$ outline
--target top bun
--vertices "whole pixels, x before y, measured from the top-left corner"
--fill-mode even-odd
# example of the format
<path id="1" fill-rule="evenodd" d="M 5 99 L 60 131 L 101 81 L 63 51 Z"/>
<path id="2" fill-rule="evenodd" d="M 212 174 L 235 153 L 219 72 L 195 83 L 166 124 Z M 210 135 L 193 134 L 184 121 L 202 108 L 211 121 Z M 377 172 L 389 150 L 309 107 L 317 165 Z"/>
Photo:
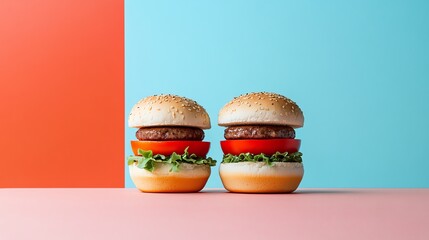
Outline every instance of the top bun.
<path id="1" fill-rule="evenodd" d="M 220 111 L 218 117 L 218 124 L 221 126 L 250 125 L 286 125 L 295 128 L 303 127 L 304 119 L 303 113 L 297 104 L 288 98 L 278 94 L 265 92 L 259 92 L 257 93 L 248 93 L 235 98 L 224 106 Z"/>
<path id="2" fill-rule="evenodd" d="M 178 126 L 195 127 L 203 129 L 209 129 L 211 126 L 208 114 L 204 108 L 195 101 L 187 98 L 169 94 L 167 95 L 156 95 L 147 97 L 140 100 L 132 109 L 128 119 L 128 123 L 129 127 L 139 128 L 144 127 L 167 126 Z"/>

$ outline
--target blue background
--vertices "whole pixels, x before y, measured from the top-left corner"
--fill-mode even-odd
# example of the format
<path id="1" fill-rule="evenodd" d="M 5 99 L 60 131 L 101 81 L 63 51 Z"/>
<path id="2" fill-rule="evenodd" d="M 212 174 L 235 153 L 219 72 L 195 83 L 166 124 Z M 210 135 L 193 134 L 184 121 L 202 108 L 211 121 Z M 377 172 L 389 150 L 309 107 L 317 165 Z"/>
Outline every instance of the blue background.
<path id="1" fill-rule="evenodd" d="M 206 108 L 212 119 L 212 129 L 206 131 L 206 140 L 213 142 L 209 156 L 219 160 L 223 156 L 218 142 L 223 139 L 223 128 L 217 125 L 217 115 L 220 108 L 235 96 L 252 91 L 271 91 L 285 95 L 297 102 L 304 111 L 305 127 L 297 130 L 297 137 L 301 139 L 305 174 L 301 187 L 429 187 L 428 127 L 429 117 L 429 1 L 266 1 L 153 1 L 127 0 L 125 13 L 126 71 L 126 119 L 131 108 L 139 99 L 153 94 L 172 93 L 192 98 Z M 222 187 L 216 167 L 206 187 Z M 126 154 L 132 154 L 129 144 L 136 130 L 126 127 Z M 135 187 L 126 172 L 126 187 Z"/>

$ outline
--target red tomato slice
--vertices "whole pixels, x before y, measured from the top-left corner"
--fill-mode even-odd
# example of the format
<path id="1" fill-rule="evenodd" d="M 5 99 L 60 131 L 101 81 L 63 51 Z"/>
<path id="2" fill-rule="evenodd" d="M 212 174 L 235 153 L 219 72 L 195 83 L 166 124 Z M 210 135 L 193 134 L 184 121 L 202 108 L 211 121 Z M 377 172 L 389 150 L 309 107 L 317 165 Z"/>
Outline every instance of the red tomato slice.
<path id="1" fill-rule="evenodd" d="M 299 151 L 301 140 L 297 139 L 245 139 L 241 140 L 227 140 L 221 141 L 221 147 L 224 153 L 225 154 L 229 154 L 238 155 L 242 153 L 260 154 L 263 153 L 269 155 L 271 155 L 277 152 L 287 152 L 291 153 Z"/>
<path id="2" fill-rule="evenodd" d="M 188 154 L 196 154 L 197 156 L 204 157 L 206 156 L 209 150 L 210 146 L 210 142 L 196 141 L 131 141 L 131 145 L 135 156 L 139 155 L 138 154 L 138 149 L 147 150 L 151 150 L 155 156 L 155 154 L 170 155 L 174 152 L 178 154 L 183 154 L 185 149 L 188 147 Z"/>

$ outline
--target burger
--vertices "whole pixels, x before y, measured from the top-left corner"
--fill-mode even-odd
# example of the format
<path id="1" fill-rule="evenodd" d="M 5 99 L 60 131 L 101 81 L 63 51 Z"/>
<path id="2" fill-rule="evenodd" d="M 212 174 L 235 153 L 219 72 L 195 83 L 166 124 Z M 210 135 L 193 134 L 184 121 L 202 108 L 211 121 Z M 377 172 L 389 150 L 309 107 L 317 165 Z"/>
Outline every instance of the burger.
<path id="1" fill-rule="evenodd" d="M 253 193 L 289 193 L 295 191 L 301 182 L 304 173 L 302 161 L 302 154 L 299 150 L 301 141 L 295 138 L 295 129 L 303 126 L 304 119 L 302 111 L 296 103 L 284 96 L 275 93 L 257 92 L 242 95 L 227 103 L 220 111 L 218 117 L 218 125 L 227 127 L 224 133 L 225 140 L 221 142 L 221 147 L 224 154 L 219 170 L 220 177 L 225 188 L 230 192 Z"/>
<path id="2" fill-rule="evenodd" d="M 142 99 L 134 105 L 129 115 L 128 122 L 129 127 L 137 128 L 136 135 L 137 140 L 130 141 L 134 155 L 128 158 L 129 171 L 131 178 L 138 189 L 143 192 L 198 192 L 204 187 L 211 173 L 210 167 L 215 166 L 216 161 L 206 156 L 210 147 L 210 142 L 203 141 L 204 137 L 204 129 L 209 129 L 211 126 L 209 117 L 205 109 L 196 102 L 190 99 L 174 95 L 154 95 Z"/>

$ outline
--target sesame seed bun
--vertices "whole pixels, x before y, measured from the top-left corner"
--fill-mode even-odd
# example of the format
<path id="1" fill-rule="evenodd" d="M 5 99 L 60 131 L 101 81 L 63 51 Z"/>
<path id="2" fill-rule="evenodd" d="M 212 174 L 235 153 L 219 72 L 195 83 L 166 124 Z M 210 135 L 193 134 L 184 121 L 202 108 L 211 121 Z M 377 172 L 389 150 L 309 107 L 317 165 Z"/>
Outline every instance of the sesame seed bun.
<path id="1" fill-rule="evenodd" d="M 170 172 L 171 164 L 167 163 L 160 163 L 156 162 L 154 168 L 155 166 L 153 173 L 145 169 L 138 168 L 136 163 L 129 165 L 130 177 L 138 189 L 143 192 L 197 192 L 203 189 L 210 175 L 211 171 L 210 166 L 206 165 L 202 165 L 182 163 L 180 164 L 178 172 Z"/>
<path id="2" fill-rule="evenodd" d="M 129 115 L 128 122 L 129 127 L 138 128 L 144 127 L 165 126 L 178 126 L 195 127 L 203 129 L 209 129 L 211 126 L 208 114 L 203 107 L 193 100 L 187 98 L 174 95 L 154 95 L 156 96 L 151 96 L 141 99 L 132 109 Z"/>
<path id="3" fill-rule="evenodd" d="M 286 125 L 295 128 L 303 127 L 304 119 L 303 113 L 297 104 L 288 98 L 275 93 L 261 92 L 256 93 L 251 93 L 242 95 L 227 103 L 220 111 L 218 117 L 218 125 L 223 126 L 250 125 L 254 124 L 259 125 Z"/>
<path id="4" fill-rule="evenodd" d="M 223 184 L 226 189 L 231 192 L 246 193 L 290 193 L 296 190 L 302 179 L 304 172 L 302 163 L 290 162 L 274 162 L 272 166 L 267 165 L 265 162 L 241 162 L 237 163 L 224 163 L 220 164 L 219 173 Z"/>

